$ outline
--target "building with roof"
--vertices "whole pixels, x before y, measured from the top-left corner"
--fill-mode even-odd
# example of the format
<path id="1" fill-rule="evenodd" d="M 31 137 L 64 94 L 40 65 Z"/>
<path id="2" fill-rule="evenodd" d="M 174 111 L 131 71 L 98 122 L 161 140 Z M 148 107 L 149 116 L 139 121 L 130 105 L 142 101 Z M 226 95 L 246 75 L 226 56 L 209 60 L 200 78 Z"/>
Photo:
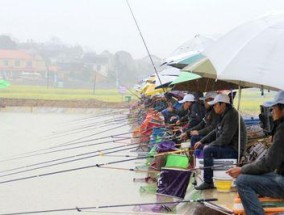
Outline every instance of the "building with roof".
<path id="1" fill-rule="evenodd" d="M 0 76 L 5 79 L 10 80 L 17 80 L 26 79 L 39 80 L 44 78 L 46 73 L 46 65 L 43 59 L 39 55 L 35 54 L 31 54 L 25 51 L 21 50 L 0 50 Z"/>

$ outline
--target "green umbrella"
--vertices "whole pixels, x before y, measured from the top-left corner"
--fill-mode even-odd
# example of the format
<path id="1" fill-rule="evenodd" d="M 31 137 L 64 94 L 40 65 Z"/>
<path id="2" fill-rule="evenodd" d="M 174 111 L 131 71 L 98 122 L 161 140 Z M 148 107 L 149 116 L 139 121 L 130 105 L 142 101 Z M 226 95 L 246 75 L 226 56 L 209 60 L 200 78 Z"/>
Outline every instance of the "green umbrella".
<path id="1" fill-rule="evenodd" d="M 204 92 L 221 90 L 225 90 L 238 89 L 238 85 L 229 82 L 218 80 L 214 79 L 216 78 L 211 78 L 203 77 L 197 74 L 189 72 L 181 72 L 179 77 L 170 84 L 175 86 L 172 88 L 175 90 L 183 90 L 200 92 Z"/>
<path id="2" fill-rule="evenodd" d="M 9 86 L 10 86 L 10 82 L 9 82 L 5 80 L 0 80 L 0 89 L 5 88 Z"/>
<path id="3" fill-rule="evenodd" d="M 178 78 L 174 80 L 171 84 L 172 85 L 178 84 L 181 83 L 188 81 L 197 79 L 201 78 L 201 76 L 193 73 L 187 72 L 181 72 Z"/>

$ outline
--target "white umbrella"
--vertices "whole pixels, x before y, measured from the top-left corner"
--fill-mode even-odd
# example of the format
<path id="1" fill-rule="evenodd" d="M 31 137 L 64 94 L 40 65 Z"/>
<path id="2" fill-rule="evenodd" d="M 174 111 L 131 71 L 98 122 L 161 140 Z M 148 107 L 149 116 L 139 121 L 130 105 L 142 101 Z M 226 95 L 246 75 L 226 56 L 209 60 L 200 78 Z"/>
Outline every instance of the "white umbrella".
<path id="1" fill-rule="evenodd" d="M 259 85 L 269 88 L 284 89 L 283 74 L 284 40 L 284 14 L 271 14 L 246 23 L 237 27 L 230 32 L 221 37 L 216 41 L 208 46 L 202 53 L 210 60 L 211 67 L 213 67 L 216 73 L 218 79 L 223 80 L 235 81 L 242 85 L 252 86 Z M 204 62 L 196 66 L 198 67 L 205 64 Z M 240 153 L 240 141 L 238 153 Z M 239 122 L 239 133 L 240 131 L 240 120 Z M 238 154 L 238 161 L 240 158 L 240 154 Z M 239 104 L 240 102 L 240 92 L 239 94 Z M 214 73 L 211 68 L 211 74 Z M 240 132 L 239 134 L 239 142 L 240 140 Z"/>
<path id="2" fill-rule="evenodd" d="M 216 40 L 217 36 L 206 36 L 198 34 L 199 35 L 196 35 L 190 40 L 186 42 L 179 47 L 168 57 L 162 61 L 162 65 L 165 64 L 175 65 L 176 67 L 181 68 L 187 65 L 186 62 L 182 63 L 183 60 L 185 60 L 190 57 L 201 53 L 204 49 L 205 48 L 215 40 Z"/>
<path id="3" fill-rule="evenodd" d="M 180 73 L 180 69 L 175 68 L 171 67 L 170 67 L 165 68 L 165 69 L 158 73 L 159 77 L 156 76 L 156 89 L 161 88 L 168 87 L 168 85 L 178 77 Z"/>
<path id="4" fill-rule="evenodd" d="M 239 81 L 256 84 L 279 89 L 284 89 L 284 81 L 282 80 L 284 72 L 283 66 L 284 52 L 284 14 L 271 14 L 246 23 L 237 27 L 208 46 L 202 53 L 209 58 L 216 71 L 218 79 Z"/>

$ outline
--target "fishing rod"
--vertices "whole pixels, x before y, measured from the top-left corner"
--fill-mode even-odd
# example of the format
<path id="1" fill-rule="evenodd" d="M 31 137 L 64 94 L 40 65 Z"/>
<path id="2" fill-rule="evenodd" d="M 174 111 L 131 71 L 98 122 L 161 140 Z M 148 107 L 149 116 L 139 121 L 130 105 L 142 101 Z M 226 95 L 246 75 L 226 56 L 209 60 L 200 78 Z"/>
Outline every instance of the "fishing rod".
<path id="1" fill-rule="evenodd" d="M 7 174 L 3 175 L 4 174 L 0 175 L 0 177 L 3 177 L 17 174 L 35 170 L 49 167 L 57 165 L 63 164 L 86 159 L 95 157 L 100 156 L 105 156 L 106 154 L 110 154 L 115 152 L 102 153 L 102 151 L 110 150 L 113 149 L 117 149 L 117 147 L 112 147 L 114 148 L 111 148 L 103 150 L 99 150 L 92 152 L 85 153 L 77 155 L 70 156 L 53 160 L 43 162 L 24 166 L 12 169 L 1 171 L 0 173 L 4 173 L 22 169 L 25 168 L 25 169 L 29 167 L 34 167 L 36 168 L 25 170 L 24 170 Z M 190 150 L 188 149 L 182 149 L 184 150 L 179 150 L 171 152 L 169 152 L 159 153 L 153 156 L 149 155 L 145 156 L 135 156 L 133 159 L 152 158 L 159 156 L 171 154 L 185 152 Z M 52 163 L 56 161 L 67 160 L 65 159 L 75 158 L 76 158 L 76 159 L 66 161 L 49 165 L 47 165 L 39 167 L 36 167 L 34 166 L 38 166 L 44 164 Z M 85 157 L 81 158 L 77 158 L 84 155 L 90 155 L 90 156 Z M 123 150 L 114 151 L 116 152 L 120 151 L 127 150 L 127 149 L 121 149 Z M 94 153 L 100 153 L 96 155 L 91 155 L 89 154 L 94 154 Z M 128 149 L 130 149 L 137 148 L 135 147 L 137 146 L 129 148 Z M 129 157 L 131 156 L 127 155 L 123 157 Z M 137 145 L 135 144 L 128 144 L 131 145 Z M 124 147 L 126 146 L 121 146 Z"/>
<path id="2" fill-rule="evenodd" d="M 118 115 L 120 113 L 126 111 L 124 110 L 119 110 L 117 111 L 109 111 L 109 112 L 98 115 L 95 115 L 86 117 L 79 119 L 74 120 L 67 122 L 68 124 L 74 122 L 83 121 L 96 118 L 107 116 L 111 116 L 109 115 L 112 114 Z"/>
<path id="3" fill-rule="evenodd" d="M 0 160 L 0 164 L 2 162 L 6 162 L 8 161 L 20 159 L 26 157 L 27 155 L 36 153 L 49 150 L 61 147 L 64 147 L 59 145 L 60 146 L 56 146 L 45 148 L 32 151 L 19 154 L 9 158 L 2 160 Z M 131 134 L 133 132 L 127 132 L 123 133 L 114 135 L 112 135 L 102 137 L 89 140 L 88 142 L 90 141 L 103 140 L 101 139 L 116 138 L 114 137 L 127 134 Z M 66 143 L 66 146 L 73 145 L 83 142 L 87 142 L 85 141 L 81 141 L 81 142 L 69 144 L 67 145 Z"/>
<path id="4" fill-rule="evenodd" d="M 90 125 L 79 128 L 71 129 L 61 133 L 55 136 L 51 137 L 52 139 L 59 138 L 70 135 L 72 135 L 85 132 L 85 131 L 89 131 L 95 129 L 107 127 L 119 124 L 122 122 L 126 122 L 128 120 L 126 119 L 123 119 L 115 121 L 110 121 L 103 124 L 98 125 L 97 123 Z M 130 123 L 128 124 L 133 124 L 137 122 L 139 120 Z"/>
<path id="5" fill-rule="evenodd" d="M 62 147 L 73 145 L 74 145 L 78 144 L 83 143 L 94 141 L 100 139 L 104 139 L 110 137 L 114 138 L 112 137 L 120 136 L 126 134 L 133 134 L 132 130 L 131 132 L 127 132 L 119 134 L 107 136 L 108 137 L 104 137 L 89 139 L 80 141 L 76 141 L 74 140 L 63 143 L 56 146 L 50 147 L 46 150 Z M 147 132 L 153 129 L 154 128 L 150 128 L 144 131 L 142 132 Z M 161 125 L 161 126 L 154 127 L 157 128 L 163 128 L 164 126 L 165 125 Z M 93 134 L 91 135 L 85 137 L 85 138 L 88 137 L 93 136 Z M 126 125 L 129 125 L 133 123 L 127 123 Z M 79 138 L 79 140 L 82 139 L 84 138 Z M 115 128 L 117 128 L 121 127 L 119 126 L 117 127 Z M 139 136 L 141 137 L 144 135 Z M 123 126 L 124 126 L 124 125 L 120 125 Z"/>
<path id="6" fill-rule="evenodd" d="M 76 142 L 72 142 L 68 144 L 62 145 L 51 147 L 48 149 L 52 149 L 64 147 L 73 145 L 77 145 L 78 144 L 91 142 L 95 140 L 97 140 L 97 138 L 95 139 L 90 139 Z M 96 143 L 92 144 L 89 144 L 70 148 L 68 149 L 67 147 L 68 151 L 70 149 L 74 149 L 85 147 L 96 145 L 99 145 Z M 164 137 L 166 136 L 162 137 L 161 136 L 161 140 L 170 140 L 177 139 L 177 137 L 171 136 Z M 67 150 L 65 149 L 57 149 L 59 150 L 55 150 L 54 152 L 58 151 Z M 137 138 L 144 137 L 145 135 L 141 134 L 143 135 L 141 135 L 137 137 L 134 138 Z M 110 137 L 114 138 L 118 138 L 117 136 L 113 136 L 113 135 Z M 132 139 L 132 137 L 128 137 L 125 139 Z M 125 138 L 120 138 L 120 140 L 122 140 Z M 150 130 L 152 129 L 147 129 Z"/>
<path id="7" fill-rule="evenodd" d="M 129 92 L 140 100 L 141 100 L 141 98 L 130 90 L 125 84 L 124 86 Z M 110 72 L 110 76 L 115 79 L 117 78 L 112 74 Z"/>
<path id="8" fill-rule="evenodd" d="M 206 205 L 205 206 L 214 210 L 223 213 L 221 214 L 232 215 L 235 213 L 231 210 L 229 210 L 229 209 L 218 205 L 211 202 L 203 202 L 202 204 Z"/>
<path id="9" fill-rule="evenodd" d="M 79 146 L 75 146 L 68 148 L 58 149 L 51 151 L 43 153 L 37 154 L 36 155 L 48 154 L 58 152 L 70 150 L 82 148 L 98 145 L 106 143 L 109 143 L 109 141 L 103 141 L 105 142 L 98 143 L 88 144 Z M 164 140 L 170 140 L 177 139 L 177 137 L 172 136 L 168 136 L 166 137 L 162 137 L 159 139 Z M 76 143 L 71 143 L 68 145 L 64 145 L 64 147 L 72 145 L 75 145 L 86 142 L 92 142 L 89 140 L 84 140 L 86 141 L 74 142 Z M 120 138 L 120 140 L 123 140 L 132 139 L 132 137 L 129 137 L 125 138 Z M 62 145 L 60 148 L 63 147 Z M 115 142 L 114 139 L 113 142 Z M 141 137 L 143 136 L 142 134 Z M 58 148 L 60 147 L 55 147 Z M 54 146 L 53 148 L 55 148 Z M 34 154 L 33 156 L 35 156 Z"/>
<path id="10" fill-rule="evenodd" d="M 126 0 L 126 2 L 131 13 L 133 19 L 137 28 L 141 38 L 145 47 L 149 57 L 152 65 L 160 83 L 161 85 L 162 83 L 162 82 L 158 73 L 155 65 L 149 50 L 147 46 L 146 42 L 139 27 L 138 23 L 135 17 L 131 7 L 128 0 Z M 163 89 L 165 92 L 164 88 Z"/>
<path id="11" fill-rule="evenodd" d="M 80 156 L 93 154 L 96 153 L 100 153 L 96 156 L 107 156 L 108 153 L 102 153 L 102 151 L 103 151 L 120 148 L 126 146 L 117 146 L 119 147 L 106 148 L 108 149 L 101 150 L 97 150 L 93 152 L 84 153 L 76 155 L 66 157 L 48 161 L 38 163 L 29 165 L 27 165 L 15 168 L 2 171 L 0 173 L 4 173 L 13 171 L 25 168 L 32 167 L 40 165 L 54 162 L 68 159 L 72 158 L 76 158 Z M 147 155 L 148 158 L 152 157 L 156 157 L 170 154 L 174 154 L 179 153 L 191 151 L 188 149 L 181 149 L 183 150 L 178 150 L 169 152 L 159 153 L 153 156 L 149 155 Z M 121 155 L 120 156 L 120 157 L 133 157 L 135 158 L 142 157 L 140 156 Z M 19 172 L 18 172 L 10 174 L 0 175 L 0 177 L 2 177 L 18 173 L 22 173 L 23 171 Z M 139 143 L 133 143 L 131 144 L 127 144 L 130 145 L 135 145 Z M 95 156 L 90 156 L 92 157 L 81 158 L 84 159 L 90 158 Z M 111 157 L 119 157 L 119 156 L 111 155 L 113 156 Z M 60 163 L 58 164 L 61 164 L 66 163 L 64 162 Z M 78 159 L 74 161 L 81 160 L 82 159 Z M 68 161 L 68 163 L 71 162 L 73 161 Z M 46 167 L 50 167 L 48 166 L 43 166 Z M 136 148 L 136 145 L 135 147 L 132 148 Z M 56 165 L 58 165 L 57 163 Z M 35 170 L 34 168 L 33 170 Z"/>
<path id="12" fill-rule="evenodd" d="M 82 141 L 75 142 L 67 144 L 62 144 L 55 146 L 41 149 L 28 152 L 16 155 L 16 158 L 15 156 L 7 159 L 1 160 L 0 159 L 0 163 L 2 162 L 6 162 L 8 161 L 20 159 L 28 157 L 31 154 L 37 153 L 39 152 L 46 151 L 62 147 L 74 145 L 82 143 L 84 143 L 98 140 L 110 138 L 114 138 L 122 135 L 129 134 L 133 134 L 132 130 L 131 132 L 127 132 L 114 135 L 106 136 L 98 138 L 91 139 Z M 146 135 L 141 135 L 137 137 L 132 137 L 134 138 L 138 138 L 143 137 Z M 151 128 L 146 130 L 143 132 L 147 132 L 154 128 Z M 165 126 L 163 125 L 161 126 L 155 128 L 162 128 Z"/>
<path id="13" fill-rule="evenodd" d="M 92 120 L 92 121 L 98 123 L 104 123 L 113 121 L 117 119 L 121 119 L 123 118 L 127 119 L 128 115 L 127 113 L 125 114 L 118 114 L 112 115 L 111 113 L 106 116 L 102 117 L 99 118 L 103 118 L 101 120 L 97 119 L 94 117 L 88 118 L 88 120 L 85 120 L 81 123 L 80 122 L 76 123 L 76 125 L 80 123 L 81 124 L 80 127 L 78 128 L 73 128 L 66 130 L 55 132 L 54 131 L 53 135 L 59 135 L 63 133 L 67 132 L 71 130 L 78 129 L 82 126 L 82 123 L 86 124 L 87 123 L 89 124 L 89 122 L 87 122 Z M 69 125 L 71 125 L 70 122 Z M 49 136 L 48 138 L 50 138 Z M 100 121 L 97 121 L 98 120 Z"/>
<path id="14" fill-rule="evenodd" d="M 157 182 L 157 179 L 153 177 L 149 176 L 141 178 L 133 178 L 133 182 L 140 182 L 153 183 Z"/>
<path id="15" fill-rule="evenodd" d="M 57 171 L 40 174 L 38 174 L 30 176 L 23 177 L 12 179 L 7 180 L 3 181 L 0 181 L 0 184 L 8 183 L 12 182 L 19 181 L 36 178 L 48 176 L 58 174 L 76 171 L 86 169 L 97 167 L 98 168 L 108 165 L 126 162 L 135 160 L 140 159 L 144 159 L 148 157 L 149 156 L 143 156 L 145 157 L 127 159 L 123 160 L 115 161 L 106 163 L 96 164 L 85 166 L 68 169 L 61 170 Z M 82 158 L 78 159 L 76 159 L 69 161 L 58 163 L 36 168 L 25 171 L 26 172 L 36 170 L 41 168 L 45 168 L 61 164 L 69 162 L 73 162 L 75 161 L 82 160 Z M 93 156 L 89 156 L 88 158 L 95 157 Z M 22 174 L 24 172 L 23 170 Z"/>
<path id="16" fill-rule="evenodd" d="M 129 125 L 129 123 L 127 123 L 115 127 L 113 128 L 108 129 L 110 130 L 106 130 L 99 132 L 83 137 L 70 141 L 62 143 L 58 145 L 51 147 L 41 149 L 24 153 L 19 154 L 16 156 L 21 156 L 21 155 L 34 153 L 42 151 L 48 150 L 65 146 L 67 146 L 79 143 L 87 142 L 96 140 L 109 138 L 113 137 L 117 135 L 121 135 L 133 133 L 131 132 L 127 132 L 119 134 L 106 136 L 98 138 L 91 139 L 86 141 L 82 141 L 76 142 L 76 140 L 80 140 L 89 137 L 104 133 L 108 131 L 123 127 L 127 125 Z M 7 159 L 3 160 L 0 160 L 0 162 L 2 162 L 10 160 L 11 159 Z M 10 158 L 13 159 L 15 158 Z"/>
<path id="17" fill-rule="evenodd" d="M 90 134 L 90 135 L 78 138 L 71 141 L 68 141 L 59 145 L 59 146 L 61 145 L 65 145 L 71 143 L 87 138 L 92 137 L 96 135 L 104 133 L 110 130 L 114 130 L 122 127 L 127 126 L 129 125 L 128 121 L 127 123 L 111 128 L 110 129 L 99 132 L 92 134 Z"/>
<path id="18" fill-rule="evenodd" d="M 131 91 L 128 87 L 124 85 L 124 86 L 129 92 L 140 100 L 141 100 L 141 97 L 140 97 Z"/>
<path id="19" fill-rule="evenodd" d="M 4 170 L 0 172 L 2 174 L 8 172 L 14 171 L 30 167 L 38 166 L 41 165 L 55 162 L 69 159 L 76 158 L 81 157 L 79 156 L 92 155 L 98 153 L 97 157 L 98 156 L 103 156 L 107 154 L 110 154 L 116 152 L 124 151 L 130 149 L 136 148 L 136 146 L 134 147 L 123 149 L 120 148 L 122 148 L 128 146 L 128 145 L 124 146 L 118 146 L 104 149 L 92 151 L 90 152 L 82 153 L 69 156 L 61 158 L 54 159 L 38 163 L 27 165 L 22 166 L 10 169 Z M 103 153 L 106 151 L 112 150 L 114 149 L 120 149 L 122 150 L 116 150 L 118 151 Z M 138 145 L 135 143 L 131 144 L 128 144 L 131 145 Z"/>
<path id="20" fill-rule="evenodd" d="M 56 138 L 64 136 L 66 136 L 66 133 L 70 134 L 70 132 L 75 133 L 75 131 L 82 130 L 87 129 L 85 128 L 90 128 L 92 127 L 94 129 L 108 126 L 114 124 L 114 122 L 120 122 L 125 121 L 125 122 L 129 120 L 125 117 L 121 117 L 119 118 L 115 119 L 110 119 L 106 121 L 105 120 L 103 121 L 95 122 L 91 124 L 85 125 L 83 126 L 82 124 L 80 127 L 68 129 L 69 130 L 62 131 L 52 135 L 49 139 L 52 138 Z"/>
<path id="21" fill-rule="evenodd" d="M 113 205 L 90 206 L 86 207 L 79 207 L 77 206 L 69 208 L 54 209 L 44 210 L 30 211 L 20 212 L 8 213 L 4 213 L 0 214 L 1 215 L 18 215 L 35 214 L 48 213 L 55 212 L 74 211 L 81 212 L 85 210 L 100 209 L 110 208 L 121 207 L 143 206 L 150 205 L 161 205 L 186 203 L 194 203 L 198 202 L 200 203 L 205 202 L 218 201 L 218 199 L 216 198 L 203 198 L 205 199 L 188 200 L 172 201 L 158 202 L 138 203 L 119 204 Z"/>
<path id="22" fill-rule="evenodd" d="M 161 172 L 157 170 L 143 170 L 136 168 L 129 168 L 115 167 L 105 166 L 103 166 L 99 168 L 102 168 L 114 170 L 117 170 L 128 171 L 142 173 L 155 173 L 157 174 Z"/>
<path id="23" fill-rule="evenodd" d="M 71 131 L 75 130 L 80 129 L 83 127 L 83 128 L 95 125 L 97 125 L 95 123 L 99 123 L 101 124 L 99 125 L 106 124 L 112 122 L 124 120 L 127 120 L 128 118 L 127 116 L 123 116 L 119 115 L 119 117 L 112 116 L 108 116 L 113 118 L 109 119 L 106 120 L 106 119 L 99 121 L 93 120 L 91 121 L 96 122 L 93 124 L 89 125 L 91 124 L 89 122 L 88 124 L 83 126 L 81 124 L 80 127 L 69 129 L 65 131 L 61 131 L 60 133 L 70 132 L 68 131 L 73 130 Z"/>
<path id="24" fill-rule="evenodd" d="M 66 151 L 75 149 L 88 147 L 93 146 L 109 143 L 114 143 L 115 141 L 114 140 L 110 141 L 105 141 L 97 143 L 90 144 L 86 145 L 73 147 L 65 149 L 61 149 L 50 151 L 34 154 L 31 154 L 18 157 L 8 159 L 0 161 L 3 162 L 14 160 L 17 160 L 25 158 L 33 157 L 43 155 L 50 154 L 58 152 Z M 127 138 L 125 139 L 129 139 L 131 138 Z"/>

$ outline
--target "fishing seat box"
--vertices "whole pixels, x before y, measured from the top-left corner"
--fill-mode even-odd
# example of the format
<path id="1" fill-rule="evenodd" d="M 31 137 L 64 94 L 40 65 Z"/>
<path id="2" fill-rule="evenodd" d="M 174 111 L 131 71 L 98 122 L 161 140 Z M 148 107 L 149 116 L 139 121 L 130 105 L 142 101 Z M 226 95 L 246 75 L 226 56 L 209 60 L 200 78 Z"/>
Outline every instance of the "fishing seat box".
<path id="1" fill-rule="evenodd" d="M 230 176 L 225 172 L 231 167 L 233 167 L 233 164 L 237 163 L 237 159 L 214 159 L 214 166 L 216 166 L 218 167 L 214 167 L 213 173 L 213 177 L 220 178 L 230 178 Z M 198 186 L 199 185 L 203 182 L 203 176 L 204 170 L 197 170 L 195 176 L 195 178 Z M 195 168 L 203 167 L 204 165 L 204 163 L 203 158 L 195 158 Z M 220 166 L 225 165 L 222 167 Z"/>
<path id="2" fill-rule="evenodd" d="M 265 214 L 268 215 L 284 213 L 284 199 L 277 199 L 265 197 L 261 198 L 259 198 L 259 199 L 262 204 L 264 208 Z M 241 199 L 237 196 L 234 200 L 233 211 L 235 215 L 245 215 L 245 212 L 243 206 L 241 202 Z"/>

